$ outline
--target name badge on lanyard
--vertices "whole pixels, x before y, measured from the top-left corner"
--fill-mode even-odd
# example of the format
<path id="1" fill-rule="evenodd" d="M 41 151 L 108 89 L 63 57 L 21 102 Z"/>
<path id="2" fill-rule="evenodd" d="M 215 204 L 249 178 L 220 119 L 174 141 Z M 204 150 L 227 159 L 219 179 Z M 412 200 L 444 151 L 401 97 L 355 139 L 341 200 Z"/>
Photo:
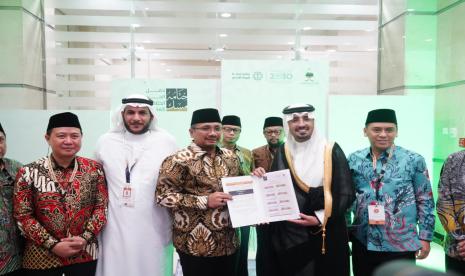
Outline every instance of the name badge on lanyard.
<path id="1" fill-rule="evenodd" d="M 385 213 L 384 206 L 377 204 L 373 205 L 369 205 L 368 207 L 368 211 L 369 223 L 371 225 L 384 225 L 385 223 Z"/>
<path id="2" fill-rule="evenodd" d="M 135 205 L 135 191 L 134 187 L 131 186 L 130 175 L 131 171 L 134 166 L 135 165 L 133 165 L 130 170 L 128 165 L 126 168 L 125 174 L 126 178 L 126 185 L 122 188 L 121 201 L 121 205 L 127 207 L 134 207 Z"/>

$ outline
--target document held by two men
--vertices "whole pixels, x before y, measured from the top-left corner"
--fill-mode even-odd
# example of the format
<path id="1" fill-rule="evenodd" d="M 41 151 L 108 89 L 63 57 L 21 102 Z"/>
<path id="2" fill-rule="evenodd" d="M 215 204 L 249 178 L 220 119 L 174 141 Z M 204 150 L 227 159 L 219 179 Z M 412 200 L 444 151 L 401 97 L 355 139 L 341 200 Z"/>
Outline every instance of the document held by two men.
<path id="1" fill-rule="evenodd" d="M 222 184 L 224 192 L 231 195 L 234 199 L 227 202 L 232 224 L 234 228 L 262 223 L 272 222 L 293 219 L 298 219 L 300 213 L 289 170 L 283 170 L 268 173 L 262 178 L 254 176 L 245 176 L 222 178 Z"/>

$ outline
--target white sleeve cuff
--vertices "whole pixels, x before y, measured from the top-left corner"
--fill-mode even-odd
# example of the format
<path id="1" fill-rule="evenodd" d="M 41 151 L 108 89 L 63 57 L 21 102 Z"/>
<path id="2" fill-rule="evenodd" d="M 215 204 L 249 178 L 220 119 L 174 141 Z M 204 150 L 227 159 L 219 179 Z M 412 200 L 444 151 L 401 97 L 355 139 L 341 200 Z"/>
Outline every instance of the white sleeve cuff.
<path id="1" fill-rule="evenodd" d="M 320 210 L 315 211 L 315 214 L 318 219 L 320 222 L 320 224 L 323 224 L 324 220 L 324 209 L 320 209 Z"/>

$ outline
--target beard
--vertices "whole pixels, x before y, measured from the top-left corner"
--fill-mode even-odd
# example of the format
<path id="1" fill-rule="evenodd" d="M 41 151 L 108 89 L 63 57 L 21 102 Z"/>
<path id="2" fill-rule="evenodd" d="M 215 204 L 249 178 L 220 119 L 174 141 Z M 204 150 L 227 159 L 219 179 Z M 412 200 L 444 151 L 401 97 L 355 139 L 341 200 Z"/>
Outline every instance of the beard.
<path id="1" fill-rule="evenodd" d="M 127 131 L 133 134 L 137 135 L 146 133 L 149 129 L 151 121 L 151 120 L 145 125 L 144 126 L 141 130 L 136 132 L 132 131 L 126 121 L 122 120 L 124 121 L 124 125 Z"/>

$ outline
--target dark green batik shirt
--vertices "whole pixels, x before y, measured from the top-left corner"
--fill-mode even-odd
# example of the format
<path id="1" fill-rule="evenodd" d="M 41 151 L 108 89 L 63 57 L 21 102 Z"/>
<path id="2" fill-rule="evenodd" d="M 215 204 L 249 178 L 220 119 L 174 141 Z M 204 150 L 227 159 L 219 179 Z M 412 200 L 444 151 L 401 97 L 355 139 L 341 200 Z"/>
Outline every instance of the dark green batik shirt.
<path id="1" fill-rule="evenodd" d="M 19 231 L 16 222 L 13 217 L 13 189 L 16 175 L 18 171 L 22 166 L 22 164 L 14 160 L 4 158 L 0 160 L 0 164 L 3 164 L 3 168 L 0 171 L 0 276 L 15 271 L 21 267 L 21 247 L 19 239 Z"/>

